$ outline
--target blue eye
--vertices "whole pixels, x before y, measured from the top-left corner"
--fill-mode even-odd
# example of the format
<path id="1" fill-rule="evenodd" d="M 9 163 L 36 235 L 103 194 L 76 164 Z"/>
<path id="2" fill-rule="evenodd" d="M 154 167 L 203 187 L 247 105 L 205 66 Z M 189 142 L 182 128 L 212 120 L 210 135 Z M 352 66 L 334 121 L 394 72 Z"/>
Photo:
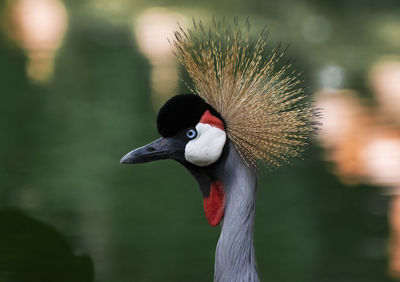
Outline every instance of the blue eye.
<path id="1" fill-rule="evenodd" d="M 190 139 L 193 139 L 197 137 L 197 131 L 194 129 L 190 129 L 186 132 L 186 136 Z"/>

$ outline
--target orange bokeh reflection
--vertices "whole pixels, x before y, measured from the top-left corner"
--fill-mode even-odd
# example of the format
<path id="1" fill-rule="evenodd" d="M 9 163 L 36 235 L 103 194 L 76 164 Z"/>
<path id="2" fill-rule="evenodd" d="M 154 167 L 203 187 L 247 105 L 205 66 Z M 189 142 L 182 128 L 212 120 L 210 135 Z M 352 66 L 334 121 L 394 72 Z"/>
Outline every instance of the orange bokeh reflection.
<path id="1" fill-rule="evenodd" d="M 383 113 L 393 119 L 397 120 L 397 122 L 400 122 L 400 62 L 399 60 L 395 61 L 395 60 L 386 59 L 381 61 L 373 67 L 370 73 L 369 78 L 369 83 L 374 91 L 376 99 Z"/>
<path id="2" fill-rule="evenodd" d="M 151 73 L 152 102 L 155 110 L 157 109 L 170 97 L 176 94 L 179 80 L 179 65 L 171 49 L 168 39 L 173 39 L 174 33 L 177 27 L 179 21 L 182 25 L 185 20 L 183 16 L 177 13 L 161 8 L 152 8 L 145 11 L 136 18 L 133 24 L 133 30 L 137 40 L 140 50 L 149 60 L 152 66 Z"/>
<path id="3" fill-rule="evenodd" d="M 392 203 L 389 211 L 389 221 L 391 228 L 389 251 L 389 272 L 393 277 L 400 278 L 400 124 L 400 61 L 386 61 L 375 66 L 370 73 L 369 81 L 377 101 L 377 106 L 369 106 L 352 90 L 323 90 L 316 93 L 317 104 L 322 110 L 322 127 L 319 139 L 325 150 L 325 159 L 333 164 L 333 171 L 341 181 L 348 185 L 354 185 L 360 183 L 372 184 L 384 187 L 386 192 L 392 195 Z"/>
<path id="4" fill-rule="evenodd" d="M 368 182 L 377 185 L 389 187 L 396 189 L 400 188 L 400 131 L 392 130 L 388 128 L 377 128 L 369 137 L 367 142 L 360 148 L 361 154 L 360 160 L 362 165 L 363 174 L 367 183 Z"/>
<path id="5" fill-rule="evenodd" d="M 391 205 L 389 212 L 389 223 L 391 227 L 390 237 L 389 244 L 389 254 L 390 258 L 388 267 L 389 273 L 392 277 L 400 279 L 400 195 L 393 195 Z"/>
<path id="6" fill-rule="evenodd" d="M 363 169 L 361 163 L 361 151 L 357 149 L 364 145 L 367 141 L 366 136 L 368 136 L 368 128 L 373 127 L 374 122 L 371 114 L 370 109 L 363 107 L 355 92 L 348 90 L 324 90 L 316 93 L 317 101 L 317 106 L 322 109 L 322 127 L 319 138 L 326 149 L 325 154 L 325 159 L 333 163 L 334 167 L 334 173 L 345 183 L 349 185 L 353 185 L 362 181 L 363 175 Z"/>
<path id="7" fill-rule="evenodd" d="M 54 67 L 54 59 L 56 52 L 60 47 L 67 27 L 67 13 L 63 4 L 58 0 L 18 0 L 16 1 L 10 1 L 6 11 L 5 31 L 9 38 L 18 44 L 26 52 L 28 59 L 26 70 L 29 78 L 35 83 L 47 83 L 52 76 Z"/>

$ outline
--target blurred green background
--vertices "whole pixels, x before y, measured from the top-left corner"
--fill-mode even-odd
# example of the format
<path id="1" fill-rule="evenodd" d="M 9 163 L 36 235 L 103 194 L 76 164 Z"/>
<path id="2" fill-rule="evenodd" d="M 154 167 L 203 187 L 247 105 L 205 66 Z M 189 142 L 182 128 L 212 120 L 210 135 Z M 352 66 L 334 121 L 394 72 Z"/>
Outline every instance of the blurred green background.
<path id="1" fill-rule="evenodd" d="M 229 20 L 236 16 L 243 22 L 248 15 L 256 34 L 264 25 L 270 29 L 271 47 L 278 43 L 291 44 L 284 60 L 295 60 L 294 68 L 301 72 L 307 91 L 311 94 L 323 89 L 349 88 L 359 92 L 358 97 L 373 108 L 376 103 L 373 90 L 368 82 L 369 71 L 382 57 L 400 55 L 400 2 L 396 0 L 344 0 L 332 1 L 298 0 L 265 1 L 261 0 L 208 1 L 66 0 L 3 0 L 0 4 L 1 25 L 0 44 L 0 180 L 0 215 L 4 215 L 0 229 L 9 235 L 0 235 L 0 245 L 13 247 L 0 254 L 0 281 L 24 281 L 13 277 L 12 271 L 26 271 L 27 281 L 67 281 L 62 271 L 53 271 L 46 261 L 59 259 L 50 252 L 37 257 L 38 269 L 23 270 L 27 260 L 16 259 L 8 263 L 16 252 L 20 257 L 31 247 L 46 248 L 48 242 L 45 235 L 51 228 L 71 248 L 72 256 L 84 258 L 86 264 L 76 269 L 65 263 L 65 273 L 75 271 L 82 281 L 116 282 L 139 281 L 212 281 L 214 253 L 220 227 L 210 227 L 205 219 L 200 192 L 194 180 L 181 166 L 171 160 L 134 166 L 119 165 L 119 160 L 128 151 L 157 138 L 155 119 L 158 107 L 170 96 L 188 91 L 179 78 L 186 76 L 173 57 L 167 40 L 178 21 L 183 25 L 190 23 L 192 17 L 207 19 L 224 16 Z M 270 172 L 264 168 L 260 171 L 255 230 L 255 247 L 261 281 L 288 282 L 374 282 L 395 281 L 388 275 L 390 226 L 388 214 L 392 195 L 383 195 L 380 183 L 361 177 L 346 182 L 327 159 L 323 142 L 315 140 L 315 144 L 302 161 L 295 161 L 292 166 Z M 36 229 L 35 224 L 21 229 L 8 225 L 15 220 L 13 212 L 48 227 Z M 9 234 L 25 234 L 30 238 L 30 232 L 43 240 L 19 241 Z M 51 278 L 34 278 L 47 271 L 51 273 Z"/>

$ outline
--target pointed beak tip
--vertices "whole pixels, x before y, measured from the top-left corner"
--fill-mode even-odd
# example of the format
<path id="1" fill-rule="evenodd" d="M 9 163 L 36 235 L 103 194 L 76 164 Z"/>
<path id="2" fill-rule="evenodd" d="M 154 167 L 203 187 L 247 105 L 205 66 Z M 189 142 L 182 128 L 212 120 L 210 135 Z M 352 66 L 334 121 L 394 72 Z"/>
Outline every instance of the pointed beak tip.
<path id="1" fill-rule="evenodd" d="M 169 159 L 173 158 L 176 148 L 174 147 L 174 143 L 169 140 L 165 138 L 159 138 L 151 143 L 136 149 L 128 153 L 120 160 L 120 164 L 135 164 L 149 162 L 164 159 Z"/>
<path id="2" fill-rule="evenodd" d="M 132 163 L 132 159 L 130 155 L 128 154 L 126 155 L 120 160 L 120 164 L 128 164 Z"/>

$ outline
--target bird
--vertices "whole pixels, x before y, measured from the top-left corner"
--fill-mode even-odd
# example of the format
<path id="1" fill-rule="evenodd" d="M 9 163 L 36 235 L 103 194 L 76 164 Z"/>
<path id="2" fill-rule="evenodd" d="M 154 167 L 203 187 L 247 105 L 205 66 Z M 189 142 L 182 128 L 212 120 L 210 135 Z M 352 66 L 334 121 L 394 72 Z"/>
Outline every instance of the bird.
<path id="1" fill-rule="evenodd" d="M 232 22 L 214 18 L 208 27 L 200 20 L 194 20 L 191 26 L 184 28 L 179 24 L 171 41 L 172 51 L 188 73 L 191 81 L 186 83 L 191 92 L 173 96 L 160 109 L 157 116 L 157 129 L 161 137 L 153 142 L 129 152 L 119 161 L 124 164 L 133 164 L 165 159 L 172 159 L 181 164 L 196 179 L 202 195 L 205 215 L 211 226 L 222 225 L 215 253 L 214 280 L 220 282 L 235 281 L 258 282 L 259 278 L 256 262 L 253 238 L 258 172 L 260 165 L 270 168 L 279 167 L 301 157 L 310 144 L 312 136 L 318 128 L 315 118 L 317 113 L 308 94 L 301 86 L 302 81 L 298 72 L 292 70 L 292 63 L 281 63 L 284 52 L 279 45 L 271 50 L 267 44 L 269 31 L 265 28 L 254 37 L 248 18 L 243 25 L 236 17 Z"/>

